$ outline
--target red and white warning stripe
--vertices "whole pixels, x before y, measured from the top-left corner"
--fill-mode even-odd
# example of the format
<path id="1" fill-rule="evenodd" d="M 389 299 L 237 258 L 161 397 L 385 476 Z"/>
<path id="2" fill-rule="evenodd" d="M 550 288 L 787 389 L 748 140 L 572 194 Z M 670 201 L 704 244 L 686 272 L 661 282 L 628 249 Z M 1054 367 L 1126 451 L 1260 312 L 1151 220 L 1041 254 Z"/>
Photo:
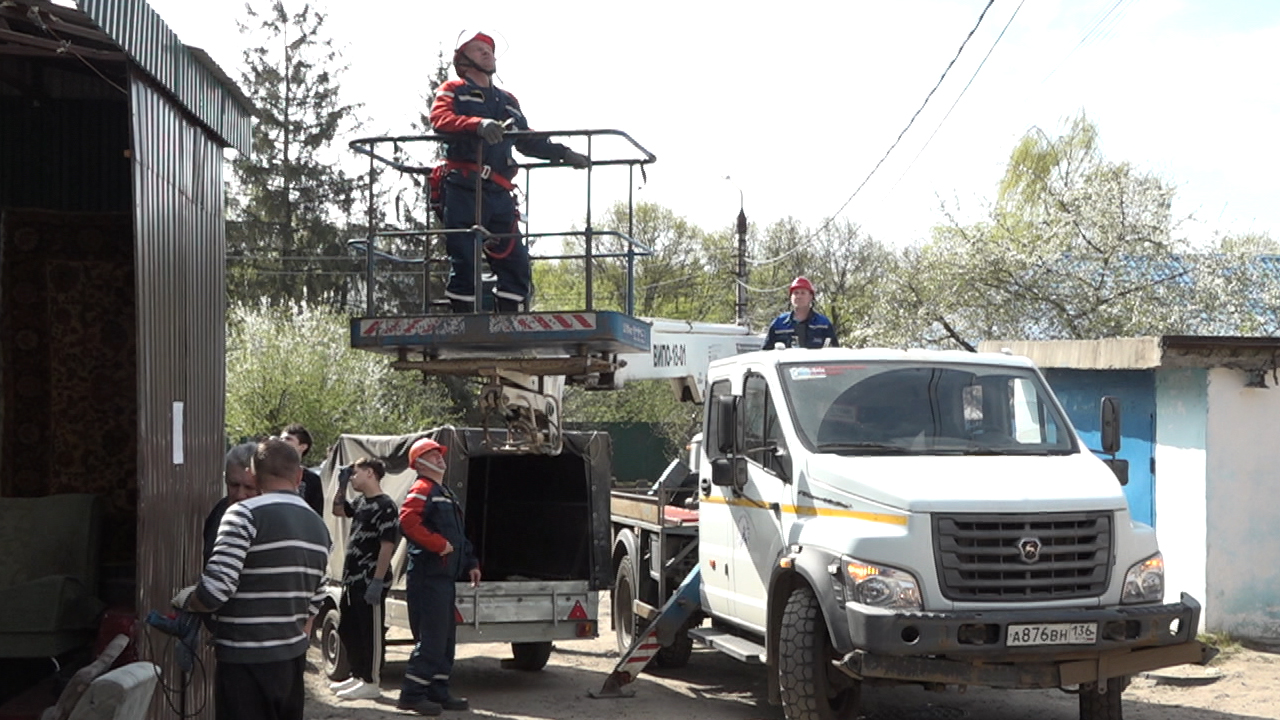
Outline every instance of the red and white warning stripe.
<path id="1" fill-rule="evenodd" d="M 460 334 L 464 328 L 462 318 L 443 316 L 422 316 L 414 317 L 378 318 L 361 320 L 358 333 L 363 337 L 375 337 L 429 335 L 449 335 Z"/>
<path id="2" fill-rule="evenodd" d="M 490 316 L 490 332 L 540 332 L 574 330 L 594 330 L 597 326 L 595 313 L 542 313 L 540 314 L 505 315 Z"/>

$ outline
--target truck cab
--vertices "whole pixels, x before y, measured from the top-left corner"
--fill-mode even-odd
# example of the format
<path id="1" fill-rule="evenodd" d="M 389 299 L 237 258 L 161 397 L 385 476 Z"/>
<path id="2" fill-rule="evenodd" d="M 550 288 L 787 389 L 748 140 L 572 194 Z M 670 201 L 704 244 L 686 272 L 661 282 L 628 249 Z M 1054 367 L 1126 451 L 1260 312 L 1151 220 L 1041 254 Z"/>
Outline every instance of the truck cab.
<path id="1" fill-rule="evenodd" d="M 719 631 L 763 644 L 772 698 L 781 702 L 788 718 L 839 717 L 856 713 L 862 682 L 1078 688 L 1082 719 L 1117 718 L 1128 674 L 1203 659 L 1205 650 L 1195 639 L 1200 607 L 1189 595 L 1163 605 L 1163 563 L 1152 528 L 1131 519 L 1116 471 L 1083 444 L 1036 367 L 1026 358 L 950 351 L 803 349 L 754 352 L 710 364 L 703 449 L 699 464 L 699 546 L 702 611 Z M 1112 421 L 1109 444 L 1118 446 L 1118 426 Z"/>

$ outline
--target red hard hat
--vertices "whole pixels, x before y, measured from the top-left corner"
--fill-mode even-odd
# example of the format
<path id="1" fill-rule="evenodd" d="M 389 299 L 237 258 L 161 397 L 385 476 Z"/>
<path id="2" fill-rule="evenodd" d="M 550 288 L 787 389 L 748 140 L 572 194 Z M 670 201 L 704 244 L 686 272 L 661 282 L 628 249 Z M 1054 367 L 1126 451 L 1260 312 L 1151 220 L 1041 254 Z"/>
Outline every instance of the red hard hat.
<path id="1" fill-rule="evenodd" d="M 812 294 L 816 294 L 814 287 L 810 281 L 805 276 L 798 276 L 791 284 L 789 288 L 789 294 L 798 289 L 803 289 L 807 290 Z"/>
<path id="2" fill-rule="evenodd" d="M 418 459 L 430 450 L 439 450 L 442 455 L 447 451 L 447 447 L 440 444 L 434 440 L 429 438 L 421 438 L 413 443 L 409 451 L 408 456 L 409 466 L 412 468 Z"/>
<path id="3" fill-rule="evenodd" d="M 472 36 L 459 42 L 455 49 L 455 53 L 461 52 L 462 48 L 468 44 L 475 41 L 479 41 L 489 45 L 491 51 L 496 51 L 496 44 L 494 38 L 483 32 L 477 32 Z"/>

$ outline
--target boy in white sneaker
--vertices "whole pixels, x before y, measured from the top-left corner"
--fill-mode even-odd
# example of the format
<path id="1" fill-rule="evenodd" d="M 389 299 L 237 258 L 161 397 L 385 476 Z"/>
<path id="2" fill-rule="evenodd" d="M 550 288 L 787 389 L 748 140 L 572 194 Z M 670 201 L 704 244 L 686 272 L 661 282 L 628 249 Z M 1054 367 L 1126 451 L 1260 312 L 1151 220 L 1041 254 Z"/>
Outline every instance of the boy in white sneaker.
<path id="1" fill-rule="evenodd" d="M 391 581 L 390 561 L 398 538 L 398 505 L 382 491 L 380 483 L 385 474 L 385 466 L 380 460 L 363 458 L 339 472 L 339 489 L 333 503 L 334 515 L 352 518 L 345 560 L 338 632 L 348 656 L 353 677 L 330 686 L 339 698 L 345 700 L 372 699 L 380 696 L 380 669 L 383 653 L 383 624 L 385 597 Z M 346 479 L 349 474 L 351 487 L 359 493 L 351 503 L 346 498 Z"/>

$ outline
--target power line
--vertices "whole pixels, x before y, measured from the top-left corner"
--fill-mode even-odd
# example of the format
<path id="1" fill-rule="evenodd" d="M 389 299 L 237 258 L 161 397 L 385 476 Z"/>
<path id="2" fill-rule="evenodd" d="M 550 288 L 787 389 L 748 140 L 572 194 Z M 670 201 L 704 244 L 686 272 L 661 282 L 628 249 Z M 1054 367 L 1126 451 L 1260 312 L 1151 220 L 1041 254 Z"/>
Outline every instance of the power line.
<path id="1" fill-rule="evenodd" d="M 1111 27 L 1123 12 L 1117 13 L 1121 5 L 1132 2 L 1132 0 L 1115 0 L 1106 11 L 1095 18 L 1092 24 L 1078 42 L 1041 82 L 1042 85 L 1055 75 L 1079 49 L 1110 32 Z M 1102 30 L 1104 24 L 1108 25 L 1107 30 Z"/>
<path id="2" fill-rule="evenodd" d="M 927 148 L 974 81 L 990 56 L 1005 34 L 1025 2 L 1022 0 L 1009 19 L 964 87 L 934 130 L 891 189 L 895 188 L 906 176 Z"/>
<path id="3" fill-rule="evenodd" d="M 834 214 L 829 217 L 818 230 L 791 249 L 775 257 L 760 261 L 750 261 L 753 266 L 766 266 L 786 258 L 802 249 L 826 229 L 844 210 L 871 179 L 913 124 L 947 76 L 950 70 L 957 61 L 969 41 L 980 26 L 994 0 L 989 0 L 974 26 L 969 32 L 953 57 L 944 70 L 936 84 L 929 92 L 921 105 L 915 112 L 901 132 L 868 174 Z"/>

